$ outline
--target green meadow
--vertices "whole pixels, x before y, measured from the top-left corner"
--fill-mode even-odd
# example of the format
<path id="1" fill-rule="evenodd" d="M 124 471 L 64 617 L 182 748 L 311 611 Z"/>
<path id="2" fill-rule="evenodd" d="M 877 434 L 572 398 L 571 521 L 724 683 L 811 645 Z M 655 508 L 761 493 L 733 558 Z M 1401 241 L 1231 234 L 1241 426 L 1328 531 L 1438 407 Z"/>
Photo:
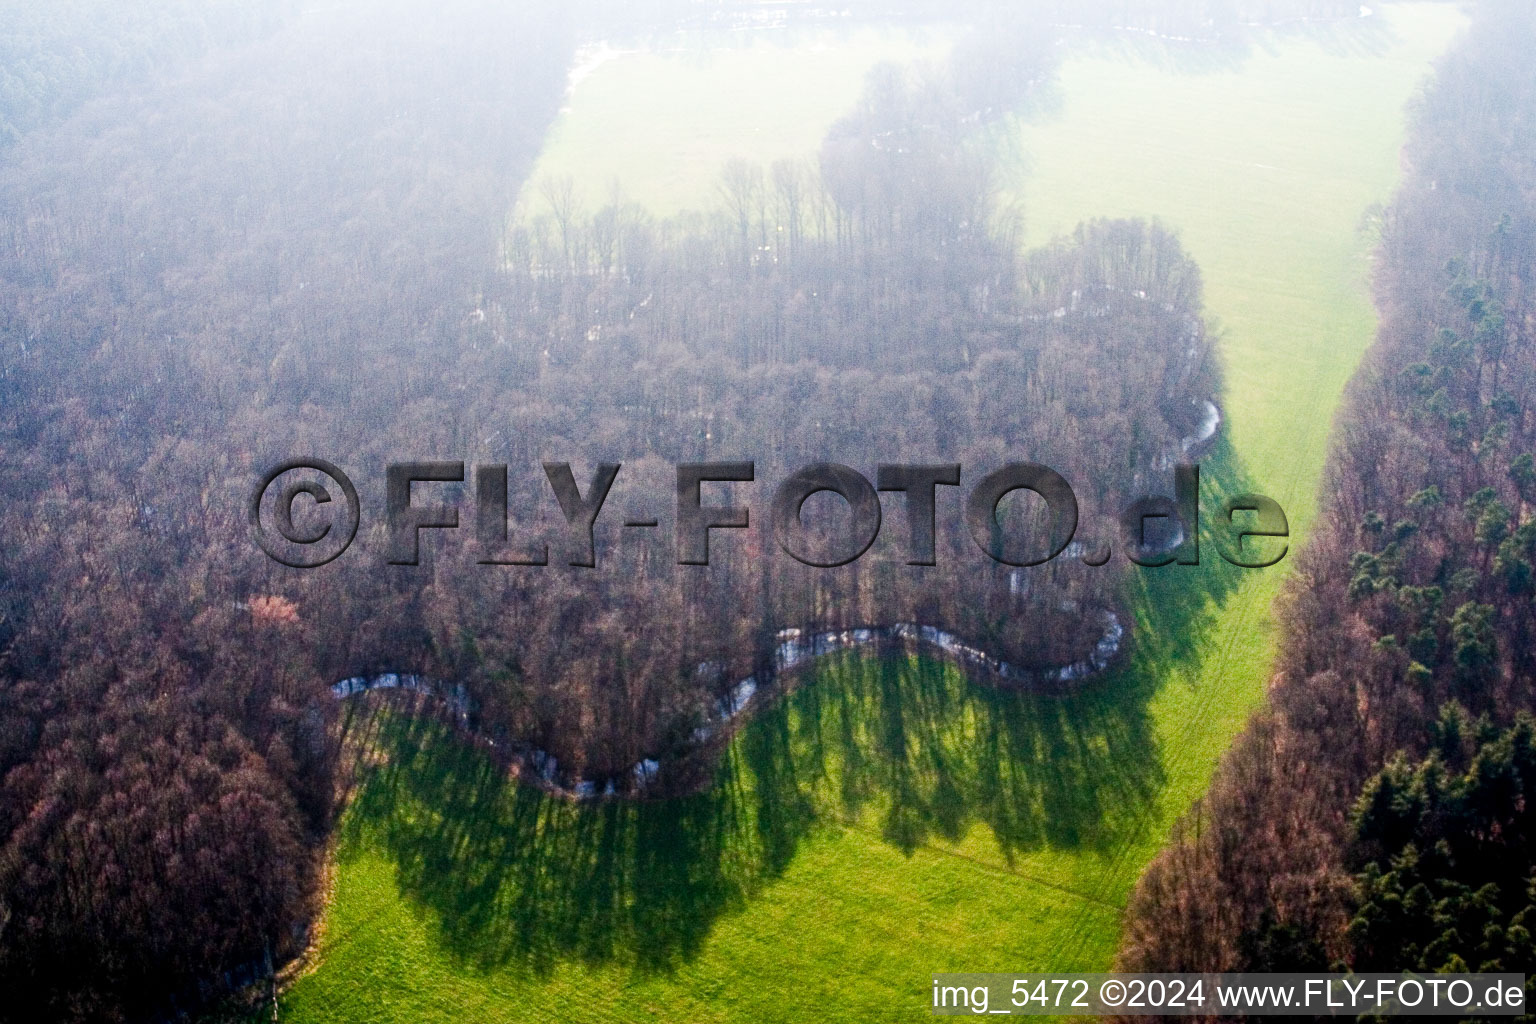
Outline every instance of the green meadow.
<path id="1" fill-rule="evenodd" d="M 570 176 L 588 212 L 608 201 L 615 191 L 662 216 L 714 204 L 720 167 L 732 158 L 766 161 L 813 158 L 831 125 L 854 108 L 869 70 L 878 63 L 942 60 L 954 40 L 953 29 L 931 28 L 866 28 L 842 31 L 801 29 L 747 34 L 746 38 L 686 35 L 634 51 L 612 48 L 592 55 L 550 131 L 519 202 L 525 214 L 537 214 L 547 208 L 538 188 L 546 178 Z"/>
<path id="2" fill-rule="evenodd" d="M 841 658 L 756 715 L 728 747 L 709 791 L 676 801 L 575 806 L 509 783 L 488 759 L 431 724 L 355 708 L 359 747 L 370 752 L 338 832 L 334 883 L 314 966 L 283 998 L 283 1019 L 304 1022 L 924 1020 L 933 971 L 1101 970 L 1111 962 L 1130 889 L 1262 698 L 1276 643 L 1271 610 L 1284 570 L 1239 571 L 1209 554 L 1199 568 L 1148 570 L 1132 576 L 1135 641 L 1121 668 L 1065 699 L 995 692 L 925 659 Z M 1311 523 L 1334 408 L 1375 327 L 1368 289 L 1371 206 L 1391 196 L 1408 101 L 1462 21 L 1447 4 L 1392 4 L 1354 26 L 1267 37 L 1245 53 L 1189 53 L 1155 44 L 1073 44 L 1048 110 L 999 131 L 998 148 L 1033 243 L 1095 216 L 1153 215 L 1177 228 L 1205 274 L 1207 307 L 1226 364 L 1223 437 L 1202 465 L 1208 508 L 1227 490 L 1260 490 L 1288 510 L 1295 550 Z M 856 97 L 859 76 L 846 66 L 776 83 L 762 98 L 763 131 L 744 135 L 725 81 L 762 72 L 752 61 L 651 55 L 611 60 L 578 85 L 536 173 L 572 174 L 584 189 L 604 190 L 616 175 L 629 195 L 665 213 L 709 192 L 710 160 L 804 154 Z M 589 162 L 604 133 L 622 140 L 603 161 Z M 652 152 L 641 113 L 663 124 Z"/>

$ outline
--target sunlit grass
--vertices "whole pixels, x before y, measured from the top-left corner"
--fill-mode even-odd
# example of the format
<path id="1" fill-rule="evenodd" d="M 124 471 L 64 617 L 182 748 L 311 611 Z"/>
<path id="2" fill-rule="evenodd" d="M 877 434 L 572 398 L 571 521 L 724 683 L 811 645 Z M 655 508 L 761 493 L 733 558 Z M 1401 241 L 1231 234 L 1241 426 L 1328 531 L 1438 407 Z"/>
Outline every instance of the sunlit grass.
<path id="1" fill-rule="evenodd" d="M 336 888 L 318 969 L 289 992 L 283 1015 L 293 1021 L 794 1021 L 924 1019 L 931 971 L 1104 968 L 1111 959 L 1129 889 L 1176 819 L 1205 788 L 1219 756 L 1260 701 L 1273 656 L 1272 604 L 1282 573 L 1233 570 L 1208 556 L 1202 568 L 1146 574 L 1136 605 L 1138 641 L 1126 669 L 1069 699 L 1007 697 L 974 690 L 947 670 L 866 659 L 830 669 L 754 721 L 734 743 L 712 792 L 670 807 L 571 808 L 507 786 L 477 757 L 425 730 L 387 732 L 394 766 L 364 786 L 341 831 Z M 1063 66 L 1058 115 L 1015 130 L 1029 161 L 1015 178 L 1035 241 L 1096 215 L 1155 215 L 1179 229 L 1203 270 L 1227 365 L 1226 439 L 1205 465 L 1211 488 L 1253 487 L 1282 502 L 1298 542 L 1312 519 L 1331 415 L 1375 325 L 1366 285 L 1371 238 L 1359 230 L 1365 209 L 1391 194 L 1406 101 L 1460 21 L 1448 5 L 1386 6 L 1381 30 L 1275 40 L 1239 63 L 1213 58 L 1194 71 L 1121 51 L 1074 57 Z M 549 147 L 544 166 L 577 167 L 606 131 L 634 134 L 583 179 L 601 184 L 620 167 L 630 196 L 670 211 L 713 181 L 709 163 L 736 146 L 732 102 L 709 90 L 673 85 L 671 101 L 641 111 L 631 97 L 700 72 L 681 57 L 613 64 L 601 92 L 578 92 Z M 849 73 L 840 92 L 789 91 L 786 104 L 816 109 L 795 145 L 808 150 L 857 93 L 858 74 Z M 713 155 L 678 161 L 681 137 Z M 756 156 L 787 153 L 779 132 Z"/>
<path id="2" fill-rule="evenodd" d="M 1221 332 L 1226 373 L 1225 430 L 1237 457 L 1233 472 L 1280 502 L 1289 515 L 1295 551 L 1313 519 L 1331 422 L 1343 388 L 1376 328 L 1368 282 L 1371 247 L 1367 209 L 1388 199 L 1395 181 L 1406 106 L 1433 59 L 1461 27 L 1464 18 L 1450 5 L 1418 4 L 1378 8 L 1386 14 L 1339 35 L 1276 42 L 1229 68 L 1217 60 L 1197 72 L 1154 74 L 1135 52 L 1105 52 L 1064 66 L 1060 116 L 1019 128 L 1026 163 L 1017 176 L 1029 237 L 1036 242 L 1066 231 L 1085 216 L 1157 216 L 1176 227 L 1204 274 L 1208 315 Z M 1147 707 L 1161 745 L 1167 786 L 1158 805 L 1099 884 L 1122 899 L 1176 817 L 1204 789 L 1221 753 L 1260 700 L 1273 658 L 1274 628 L 1270 607 L 1284 576 L 1277 572 L 1252 572 L 1198 635 L 1198 657 L 1171 668 Z"/>
<path id="3" fill-rule="evenodd" d="M 577 83 L 549 136 L 519 201 L 521 213 L 532 217 L 547 210 L 539 185 L 549 178 L 570 177 L 588 213 L 610 200 L 616 184 L 624 198 L 641 203 L 659 216 L 714 203 L 721 168 L 734 157 L 759 161 L 814 158 L 830 125 L 853 109 L 869 70 L 879 63 L 942 59 L 953 43 L 955 29 L 934 26 L 844 31 L 806 29 L 679 38 L 628 51 L 616 47 Z"/>

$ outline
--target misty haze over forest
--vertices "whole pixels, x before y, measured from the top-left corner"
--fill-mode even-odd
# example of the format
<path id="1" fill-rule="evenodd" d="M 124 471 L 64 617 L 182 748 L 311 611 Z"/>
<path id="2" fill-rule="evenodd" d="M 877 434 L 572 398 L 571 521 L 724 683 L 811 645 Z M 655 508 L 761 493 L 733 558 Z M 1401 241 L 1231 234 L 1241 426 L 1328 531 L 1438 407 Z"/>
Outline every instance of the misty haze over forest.
<path id="1" fill-rule="evenodd" d="M 1536 582 L 1536 135 L 1535 15 L 1523 0 L 1028 0 L 1022 3 L 492 2 L 0 2 L 0 987 L 0 1021 L 565 1020 L 581 992 L 617 1020 L 904 1019 L 930 1013 L 922 991 L 933 971 L 1524 971 L 1532 962 L 1532 595 Z M 355 483 L 362 516 L 352 545 L 318 569 L 283 566 L 252 540 L 268 471 L 293 458 L 328 460 Z M 789 556 L 775 531 L 774 488 L 815 463 L 841 463 L 880 487 L 880 533 L 863 556 L 825 568 Z M 1078 501 L 1077 534 L 1057 546 L 1041 495 L 1013 489 L 989 519 L 993 556 L 967 525 L 966 497 L 988 473 L 1028 461 L 1061 473 Z M 680 465 L 749 463 L 753 477 L 705 481 L 701 505 L 747 507 L 749 526 L 708 530 L 708 565 L 683 564 Z M 456 507 L 457 529 L 422 529 L 408 561 L 386 513 L 391 465 L 461 463 L 457 477 L 405 486 L 413 505 Z M 794 519 L 813 543 L 836 545 L 849 503 L 818 492 Z M 588 499 L 619 463 L 594 528 L 570 522 L 557 463 Z M 1290 518 L 1283 529 L 1229 547 L 1257 494 Z M 287 494 L 296 532 L 319 531 L 346 502 Z M 918 558 L 908 515 L 923 485 L 934 493 L 932 558 Z M 1148 497 L 1164 522 L 1136 547 L 1118 517 Z M 940 484 L 900 483 L 894 464 L 936 467 Z"/>

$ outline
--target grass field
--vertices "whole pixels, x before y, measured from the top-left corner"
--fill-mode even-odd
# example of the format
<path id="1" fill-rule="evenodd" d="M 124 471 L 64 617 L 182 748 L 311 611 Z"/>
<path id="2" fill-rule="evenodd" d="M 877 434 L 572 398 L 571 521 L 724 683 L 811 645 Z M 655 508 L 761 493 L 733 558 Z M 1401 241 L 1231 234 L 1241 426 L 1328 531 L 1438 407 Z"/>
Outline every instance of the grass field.
<path id="1" fill-rule="evenodd" d="M 878 63 L 941 59 L 953 44 L 953 30 L 937 26 L 911 29 L 801 30 L 747 34 L 745 38 L 712 36 L 683 53 L 664 45 L 630 52 L 611 48 L 579 81 L 551 131 L 518 205 L 531 216 L 547 209 L 538 187 L 549 176 L 571 176 L 588 212 L 609 201 L 616 183 L 624 195 L 662 216 L 713 202 L 721 167 L 734 157 L 762 161 L 814 157 L 830 125 L 853 109 L 868 71 Z M 685 36 L 673 41 L 680 47 L 691 43 Z"/>
<path id="2" fill-rule="evenodd" d="M 284 1019 L 301 1022 L 923 1020 L 931 971 L 1089 970 L 1109 964 L 1130 887 L 1260 700 L 1274 650 L 1270 606 L 1282 573 L 1239 571 L 1208 557 L 1201 569 L 1144 574 L 1136 645 L 1125 668 L 1068 700 L 1008 696 L 975 688 L 933 664 L 851 660 L 832 667 L 753 721 L 733 743 L 710 793 L 674 803 L 576 808 L 509 785 L 480 757 L 426 726 L 381 718 L 378 745 L 390 758 L 366 777 L 340 831 L 335 889 L 317 968 L 285 996 Z M 1225 438 L 1205 464 L 1212 488 L 1253 487 L 1281 501 L 1299 541 L 1311 519 L 1332 411 L 1373 330 L 1362 213 L 1392 191 L 1406 101 L 1460 21 L 1444 5 L 1391 5 L 1373 27 L 1338 36 L 1276 38 L 1246 57 L 1184 67 L 1159 51 L 1077 50 L 1062 68 L 1059 113 L 1014 130 L 1029 163 L 1014 178 L 1035 241 L 1094 215 L 1152 214 L 1177 227 L 1206 274 L 1208 311 L 1221 328 L 1228 375 Z M 576 91 L 571 110 L 596 130 L 622 115 Z M 658 189 L 658 209 L 677 203 L 675 190 Z M 578 127 L 563 121 L 553 153 Z"/>

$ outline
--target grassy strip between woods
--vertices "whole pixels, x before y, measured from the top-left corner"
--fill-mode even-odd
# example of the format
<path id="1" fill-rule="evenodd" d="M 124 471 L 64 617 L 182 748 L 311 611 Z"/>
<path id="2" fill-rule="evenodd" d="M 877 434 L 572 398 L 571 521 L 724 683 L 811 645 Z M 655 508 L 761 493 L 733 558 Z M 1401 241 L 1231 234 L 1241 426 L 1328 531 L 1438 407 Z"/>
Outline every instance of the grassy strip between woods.
<path id="1" fill-rule="evenodd" d="M 1122 670 L 1066 700 L 997 694 L 964 684 L 953 671 L 924 660 L 841 660 L 759 715 L 734 741 L 708 794 L 663 804 L 574 807 L 507 784 L 486 761 L 427 725 L 381 717 L 374 722 L 381 765 L 367 771 L 339 835 L 336 887 L 317 967 L 285 996 L 282 1016 L 289 1021 L 768 1021 L 924 1019 L 931 971 L 1102 969 L 1112 958 L 1126 894 L 1178 815 L 1202 792 L 1223 750 L 1261 699 L 1274 644 L 1269 609 L 1282 579 L 1278 571 L 1244 573 L 1207 558 L 1201 569 L 1144 574 L 1134 653 Z M 1243 58 L 1189 69 L 1149 59 L 1148 52 L 1080 51 L 1062 67 L 1059 112 L 1013 135 L 1029 164 L 1016 177 L 1033 242 L 1097 215 L 1155 215 L 1177 228 L 1206 275 L 1208 309 L 1222 331 L 1228 378 L 1226 437 L 1204 464 L 1208 492 L 1254 488 L 1277 498 L 1290 514 L 1296 544 L 1306 535 L 1335 402 L 1373 331 L 1362 214 L 1392 191 L 1406 100 L 1462 20 L 1448 5 L 1388 5 L 1369 25 L 1315 37 L 1276 37 Z M 642 95 L 662 77 L 686 74 L 684 58 L 611 63 L 601 96 Z M 541 169 L 557 172 L 561 140 L 625 117 L 579 89 Z M 640 147 L 624 159 L 639 167 L 650 159 Z M 700 139 L 720 130 L 701 114 Z"/>

